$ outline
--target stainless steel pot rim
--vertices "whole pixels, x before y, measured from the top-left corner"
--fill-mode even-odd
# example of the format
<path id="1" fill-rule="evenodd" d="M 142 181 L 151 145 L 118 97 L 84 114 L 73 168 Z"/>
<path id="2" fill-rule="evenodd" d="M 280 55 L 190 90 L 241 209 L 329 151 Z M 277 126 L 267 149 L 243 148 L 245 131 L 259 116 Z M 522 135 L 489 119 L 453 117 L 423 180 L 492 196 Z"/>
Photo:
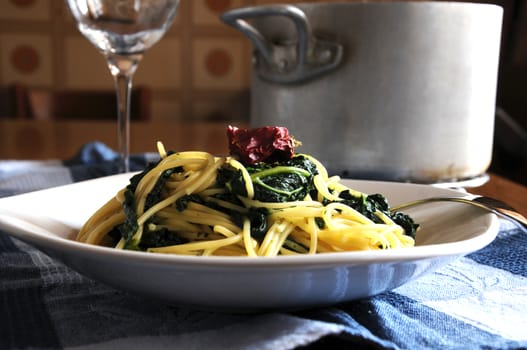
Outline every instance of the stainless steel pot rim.
<path id="1" fill-rule="evenodd" d="M 471 188 L 478 187 L 483 185 L 489 181 L 490 177 L 488 173 L 484 173 L 474 177 L 463 179 L 454 179 L 450 181 L 439 182 L 431 184 L 436 187 L 445 188 Z"/>

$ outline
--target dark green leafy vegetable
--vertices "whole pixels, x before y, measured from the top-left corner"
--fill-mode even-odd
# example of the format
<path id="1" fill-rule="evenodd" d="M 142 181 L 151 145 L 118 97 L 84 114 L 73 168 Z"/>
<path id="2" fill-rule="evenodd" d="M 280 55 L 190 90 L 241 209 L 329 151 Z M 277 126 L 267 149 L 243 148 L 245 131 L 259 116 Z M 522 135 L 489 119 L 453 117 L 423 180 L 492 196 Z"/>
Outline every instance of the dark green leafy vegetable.
<path id="1" fill-rule="evenodd" d="M 125 216 L 125 220 L 123 224 L 119 225 L 118 229 L 122 237 L 125 241 L 126 245 L 128 245 L 138 228 L 137 219 L 135 198 L 133 192 L 129 189 L 125 189 L 124 196 L 123 209 Z"/>
<path id="2" fill-rule="evenodd" d="M 390 216 L 394 222 L 401 226 L 405 231 L 405 234 L 415 239 L 416 233 L 419 226 L 409 215 L 399 212 L 395 212 L 390 215 Z"/>
<path id="3" fill-rule="evenodd" d="M 348 190 L 340 193 L 339 197 L 343 199 L 343 203 L 353 208 L 371 220 L 376 223 L 382 223 L 382 221 L 375 213 L 376 211 L 380 211 L 392 219 L 397 224 L 401 226 L 404 230 L 406 235 L 414 238 L 419 225 L 415 223 L 411 217 L 403 213 L 398 212 L 392 213 L 390 211 L 387 199 L 381 194 L 375 194 L 364 196 L 354 196 Z"/>
<path id="4" fill-rule="evenodd" d="M 175 232 L 169 230 L 165 228 L 155 230 L 150 230 L 146 229 L 142 236 L 139 246 L 141 250 L 145 250 L 149 248 L 156 247 L 160 247 L 180 244 L 188 242 L 188 240 L 182 238 Z M 145 229 L 149 227 L 145 225 Z"/>
<path id="5" fill-rule="evenodd" d="M 205 204 L 205 202 L 200 196 L 195 194 L 190 194 L 192 195 L 186 195 L 176 200 L 176 207 L 179 212 L 184 211 L 188 206 L 189 202 L 194 202 L 200 204 Z"/>
<path id="6" fill-rule="evenodd" d="M 246 197 L 247 193 L 241 171 L 234 168 L 228 166 L 224 166 L 218 170 L 216 181 L 218 186 L 227 188 L 232 194 L 241 196 Z"/>
<path id="7" fill-rule="evenodd" d="M 149 220 L 144 226 L 142 236 L 135 240 L 132 239 L 139 227 L 137 221 L 136 205 L 134 193 L 141 179 L 151 170 L 156 167 L 159 162 L 152 162 L 142 172 L 132 176 L 124 193 L 124 198 L 123 209 L 125 216 L 125 220 L 123 224 L 119 225 L 112 232 L 111 236 L 116 240 L 124 239 L 125 243 L 125 249 L 136 250 L 144 250 L 150 246 L 148 242 L 161 241 L 175 241 L 179 239 L 174 238 L 174 234 L 166 230 L 148 231 Z M 184 169 L 181 167 L 176 167 L 164 171 L 158 179 L 154 187 L 145 200 L 145 210 L 147 210 L 152 206 L 161 200 L 162 191 L 166 182 L 174 172 L 180 172 Z M 121 237 L 117 237 L 117 231 Z M 146 242 L 144 240 L 146 234 Z M 155 238 L 156 234 L 159 237 Z"/>
<path id="8" fill-rule="evenodd" d="M 153 188 L 147 195 L 145 202 L 145 211 L 150 208 L 161 200 L 162 191 L 166 182 L 174 172 L 181 172 L 183 169 L 179 167 L 175 168 L 168 169 L 162 172 Z"/>
<path id="9" fill-rule="evenodd" d="M 245 218 L 248 218 L 251 224 L 251 237 L 259 240 L 263 239 L 268 229 L 268 222 L 267 218 L 270 212 L 265 208 L 249 208 L 248 213 L 244 214 L 237 212 L 231 212 L 231 218 L 234 223 L 239 227 L 243 227 L 243 222 Z"/>
<path id="10" fill-rule="evenodd" d="M 265 202 L 283 202 L 301 200 L 306 197 L 307 194 L 314 189 L 313 178 L 317 173 L 316 166 L 308 158 L 301 156 L 296 156 L 289 160 L 283 162 L 272 164 L 259 163 L 251 166 L 246 167 L 250 175 L 253 182 L 255 194 L 254 199 Z M 233 193 L 242 196 L 247 196 L 244 180 L 240 171 L 232 168 L 225 167 L 219 171 L 217 180 L 218 184 L 227 188 Z"/>

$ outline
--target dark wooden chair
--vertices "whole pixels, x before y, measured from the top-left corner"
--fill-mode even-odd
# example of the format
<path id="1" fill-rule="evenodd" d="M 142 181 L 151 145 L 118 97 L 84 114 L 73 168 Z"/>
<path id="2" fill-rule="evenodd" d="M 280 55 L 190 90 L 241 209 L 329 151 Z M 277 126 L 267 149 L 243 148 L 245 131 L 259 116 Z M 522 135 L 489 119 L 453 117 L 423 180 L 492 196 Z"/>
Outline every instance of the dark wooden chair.
<path id="1" fill-rule="evenodd" d="M 92 90 L 70 89 L 49 90 L 37 89 L 30 89 L 28 92 L 28 99 L 30 107 L 30 118 L 36 119 L 61 120 L 116 120 L 117 116 L 117 101 L 115 91 L 111 90 Z M 151 100 L 149 88 L 141 86 L 133 88 L 131 95 L 131 120 L 140 121 L 146 121 L 150 119 L 150 110 Z"/>
<path id="2" fill-rule="evenodd" d="M 8 84 L 10 85 L 0 86 L 0 118 L 19 119 L 28 117 L 30 112 L 29 108 L 28 101 L 27 89 L 23 85 L 19 84 Z"/>

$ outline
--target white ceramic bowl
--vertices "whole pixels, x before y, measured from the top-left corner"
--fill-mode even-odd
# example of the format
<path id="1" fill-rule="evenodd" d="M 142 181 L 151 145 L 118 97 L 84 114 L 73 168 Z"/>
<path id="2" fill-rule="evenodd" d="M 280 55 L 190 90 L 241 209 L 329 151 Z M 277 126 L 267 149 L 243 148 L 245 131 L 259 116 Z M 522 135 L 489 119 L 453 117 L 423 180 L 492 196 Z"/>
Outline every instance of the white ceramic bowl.
<path id="1" fill-rule="evenodd" d="M 247 311 L 300 308 L 333 304 L 378 294 L 395 288 L 433 271 L 459 257 L 483 248 L 495 238 L 499 228 L 499 222 L 495 215 L 470 206 L 456 203 L 436 203 L 407 211 L 421 226 L 414 248 L 322 254 L 311 256 L 284 256 L 269 258 L 225 257 L 193 257 L 118 250 L 76 242 L 71 239 L 89 216 L 120 189 L 126 185 L 131 174 L 111 176 L 6 198 L 0 199 L 0 229 L 32 245 L 88 277 L 116 288 L 175 304 L 186 304 L 208 309 L 232 311 Z M 415 199 L 433 196 L 464 196 L 463 192 L 423 185 L 383 182 L 345 180 L 346 185 L 363 192 L 384 194 L 392 205 Z"/>

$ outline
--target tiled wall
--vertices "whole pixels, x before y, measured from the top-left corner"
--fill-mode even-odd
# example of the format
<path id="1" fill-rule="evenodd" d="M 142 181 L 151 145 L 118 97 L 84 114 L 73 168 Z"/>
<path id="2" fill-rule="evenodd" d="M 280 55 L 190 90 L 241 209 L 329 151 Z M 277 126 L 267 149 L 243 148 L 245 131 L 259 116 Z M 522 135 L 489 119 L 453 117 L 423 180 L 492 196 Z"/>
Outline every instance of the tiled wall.
<path id="1" fill-rule="evenodd" d="M 217 17 L 229 8 L 287 1 L 251 0 L 182 0 L 175 23 L 164 37 L 145 55 L 134 78 L 135 85 L 148 85 L 152 90 L 152 119 L 160 120 L 203 119 L 247 119 L 249 104 L 250 67 L 251 43 L 238 32 L 224 24 Z M 102 56 L 77 30 L 63 0 L 0 0 L 0 84 L 19 82 L 32 87 L 44 88 L 113 89 L 113 83 Z"/>
<path id="2" fill-rule="evenodd" d="M 152 120 L 184 120 L 224 119 L 247 120 L 249 111 L 249 91 L 251 71 L 251 43 L 239 32 L 222 23 L 218 15 L 231 8 L 272 3 L 294 3 L 303 1 L 291 0 L 181 0 L 179 11 L 175 22 L 169 31 L 145 56 L 134 78 L 135 85 L 147 85 L 152 91 Z M 19 81 L 29 86 L 47 89 L 59 88 L 90 89 L 113 89 L 113 83 L 102 56 L 77 30 L 63 0 L 0 0 L 0 85 Z M 312 0 L 308 2 L 324 2 L 329 0 Z"/>

